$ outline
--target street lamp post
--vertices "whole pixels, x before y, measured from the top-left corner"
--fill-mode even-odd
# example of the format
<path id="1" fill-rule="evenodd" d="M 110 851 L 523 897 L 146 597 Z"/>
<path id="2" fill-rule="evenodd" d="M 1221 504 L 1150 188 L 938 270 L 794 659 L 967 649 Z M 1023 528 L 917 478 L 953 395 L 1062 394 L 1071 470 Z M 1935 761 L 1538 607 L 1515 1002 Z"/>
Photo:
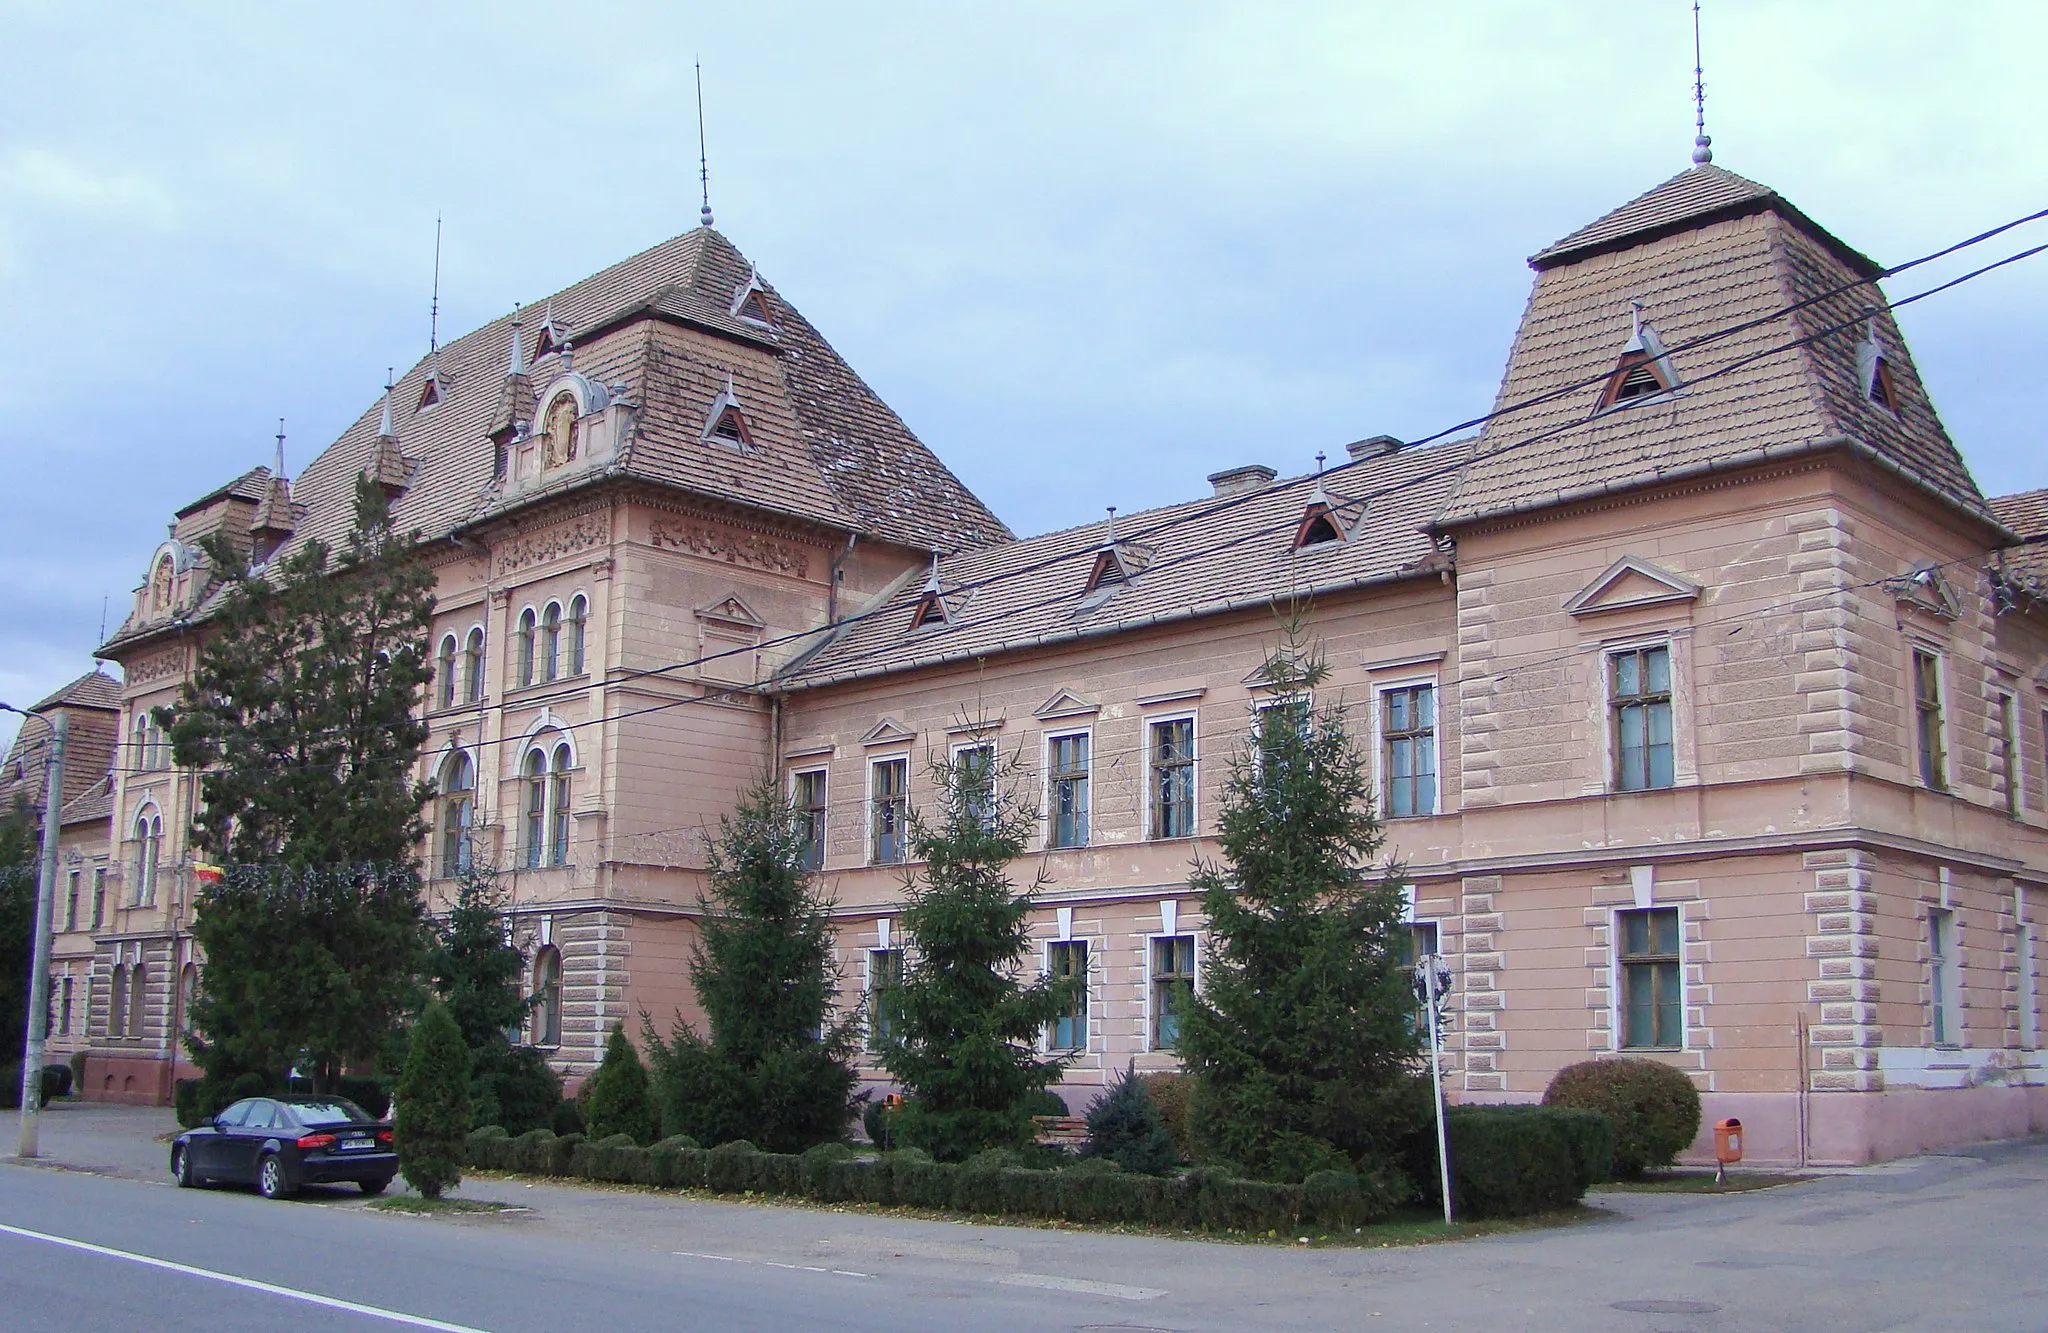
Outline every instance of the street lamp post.
<path id="1" fill-rule="evenodd" d="M 68 740 L 68 714 L 57 710 L 46 717 L 52 728 L 52 748 L 46 774 L 47 784 L 41 842 L 41 861 L 35 909 L 24 1058 L 22 1068 L 22 1094 L 17 1154 L 21 1159 L 39 1156 L 39 1115 L 41 1100 L 41 1075 L 48 1030 L 48 974 L 59 845 L 65 752 Z M 0 708 L 27 716 L 42 715 L 0 704 Z"/>
<path id="2" fill-rule="evenodd" d="M 1416 962 L 1414 982 L 1418 997 L 1423 1000 L 1428 1026 L 1434 1111 L 1444 1220 L 1447 1226 L 1453 1222 L 1453 1205 L 1448 1152 L 1441 1060 L 1441 1026 L 1443 1019 L 1443 1007 L 1451 981 L 1450 967 L 1439 954 L 1431 954 Z"/>

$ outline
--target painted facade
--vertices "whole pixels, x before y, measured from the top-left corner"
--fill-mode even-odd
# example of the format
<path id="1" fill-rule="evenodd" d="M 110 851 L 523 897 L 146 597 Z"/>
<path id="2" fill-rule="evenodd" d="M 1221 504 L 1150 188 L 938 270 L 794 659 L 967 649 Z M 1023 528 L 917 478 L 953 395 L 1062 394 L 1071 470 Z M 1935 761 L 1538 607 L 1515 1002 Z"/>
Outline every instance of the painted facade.
<path id="1" fill-rule="evenodd" d="M 1545 249 L 1493 416 L 1475 438 L 1411 447 L 1377 436 L 1319 475 L 1238 468 L 1191 502 L 1017 541 L 718 233 L 700 228 L 437 350 L 290 484 L 260 468 L 183 511 L 104 656 L 123 665 L 122 724 L 176 695 L 214 596 L 193 543 L 223 526 L 262 553 L 344 530 L 348 489 L 367 470 L 429 541 L 439 592 L 425 772 L 440 787 L 425 861 L 438 878 L 473 857 L 504 870 L 543 1004 L 532 1032 L 572 1078 L 589 1071 L 612 1022 L 695 1014 L 687 974 L 708 826 L 757 775 L 775 771 L 816 825 L 821 876 L 835 899 L 848 1004 L 902 949 L 900 818 L 931 794 L 930 757 L 989 742 L 1017 761 L 1046 826 L 1021 880 L 1043 868 L 1039 967 L 1087 966 L 1088 1004 L 1046 1038 L 1076 1053 L 1065 1090 L 1077 1105 L 1120 1067 L 1172 1068 L 1171 982 L 1200 978 L 1207 941 L 1185 879 L 1211 833 L 1229 758 L 1263 700 L 1278 598 L 1302 597 L 1333 672 L 1320 700 L 1344 704 L 1373 765 L 1392 850 L 1414 878 L 1414 937 L 1454 967 L 1451 1087 L 1465 1099 L 1534 1098 L 1562 1063 L 1632 1049 L 1686 1069 L 1716 1116 L 1743 1118 L 1752 1160 L 1858 1161 L 2048 1127 L 2036 947 L 2048 905 L 2048 610 L 2037 599 L 2048 508 L 2038 493 L 1986 502 L 1944 432 L 1874 284 L 1878 269 L 1764 187 L 1704 165 Z M 190 780 L 148 751 L 127 739 L 109 800 L 107 920 L 63 937 L 66 958 L 92 957 L 90 1093 L 162 1097 L 188 957 Z"/>

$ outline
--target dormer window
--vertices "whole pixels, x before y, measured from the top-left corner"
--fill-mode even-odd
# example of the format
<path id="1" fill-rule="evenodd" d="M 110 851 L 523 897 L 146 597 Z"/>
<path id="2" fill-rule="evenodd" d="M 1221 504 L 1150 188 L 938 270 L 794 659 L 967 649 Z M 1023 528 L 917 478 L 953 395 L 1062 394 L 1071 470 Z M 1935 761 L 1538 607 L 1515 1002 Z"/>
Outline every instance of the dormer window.
<path id="1" fill-rule="evenodd" d="M 1605 411 L 1672 392 L 1681 387 L 1679 377 L 1655 330 L 1643 319 L 1641 305 L 1632 303 L 1632 332 L 1616 367 L 1606 380 L 1596 411 Z"/>
<path id="2" fill-rule="evenodd" d="M 769 312 L 763 294 L 758 289 L 749 291 L 742 299 L 735 313 L 739 318 L 763 324 L 771 323 Z"/>
<path id="3" fill-rule="evenodd" d="M 724 388 L 713 401 L 707 413 L 703 434 L 706 440 L 715 440 L 736 449 L 745 450 L 751 446 L 751 429 L 743 413 L 729 374 Z"/>
<path id="4" fill-rule="evenodd" d="M 914 609 L 910 628 L 914 631 L 948 623 L 949 613 L 941 594 L 935 590 L 927 590 L 922 596 Z"/>
<path id="5" fill-rule="evenodd" d="M 564 344 L 564 340 L 559 329 L 553 324 L 551 302 L 550 300 L 538 333 L 533 358 L 535 362 L 549 354 L 560 351 Z"/>
<path id="6" fill-rule="evenodd" d="M 1345 535 L 1331 506 L 1325 502 L 1311 502 L 1298 526 L 1293 549 L 1345 541 Z"/>
<path id="7" fill-rule="evenodd" d="M 424 411 L 439 404 L 443 398 L 443 393 L 437 372 L 430 372 L 422 389 L 421 395 L 416 407 L 416 411 Z"/>
<path id="8" fill-rule="evenodd" d="M 1895 416 L 1899 413 L 1897 393 L 1889 361 L 1877 339 L 1874 319 L 1864 341 L 1858 346 L 1857 361 L 1859 386 L 1866 401 Z"/>
<path id="9" fill-rule="evenodd" d="M 1115 547 L 1106 547 L 1099 551 L 1083 594 L 1090 595 L 1128 584 L 1132 577 Z"/>

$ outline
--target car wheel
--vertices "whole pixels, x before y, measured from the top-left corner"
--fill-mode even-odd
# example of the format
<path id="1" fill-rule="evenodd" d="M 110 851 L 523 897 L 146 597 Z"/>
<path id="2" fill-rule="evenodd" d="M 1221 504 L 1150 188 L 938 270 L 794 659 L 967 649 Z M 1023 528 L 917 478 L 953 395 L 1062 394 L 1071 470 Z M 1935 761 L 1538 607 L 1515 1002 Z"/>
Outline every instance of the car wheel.
<path id="1" fill-rule="evenodd" d="M 391 1185 L 391 1176 L 359 1181 L 359 1188 L 363 1194 L 372 1196 L 381 1194 Z"/>
<path id="2" fill-rule="evenodd" d="M 173 1151 L 172 1171 L 176 1184 L 181 1188 L 193 1188 L 199 1183 L 192 1167 L 189 1150 L 180 1148 Z"/>
<path id="3" fill-rule="evenodd" d="M 288 1183 L 282 1163 L 275 1153 L 266 1153 L 259 1160 L 257 1168 L 257 1191 L 266 1199 L 287 1199 L 293 1191 Z"/>

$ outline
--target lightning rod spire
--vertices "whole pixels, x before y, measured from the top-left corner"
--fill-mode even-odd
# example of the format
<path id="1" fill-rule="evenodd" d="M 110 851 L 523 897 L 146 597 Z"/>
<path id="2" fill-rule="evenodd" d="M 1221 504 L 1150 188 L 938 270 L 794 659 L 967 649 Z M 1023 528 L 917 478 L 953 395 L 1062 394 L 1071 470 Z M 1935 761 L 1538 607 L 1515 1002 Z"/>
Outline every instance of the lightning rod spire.
<path id="1" fill-rule="evenodd" d="M 438 352 L 438 286 L 441 261 L 442 235 L 442 216 L 437 212 L 436 223 L 436 234 L 430 314 L 430 356 Z"/>
<path id="2" fill-rule="evenodd" d="M 704 107 L 701 68 L 701 61 L 695 64 L 697 107 L 700 143 L 700 182 L 702 194 L 702 203 L 700 211 L 701 225 L 710 229 L 714 224 L 708 189 L 708 154 L 706 146 Z"/>
<path id="3" fill-rule="evenodd" d="M 1696 114 L 1696 137 L 1691 159 L 1696 166 L 1710 165 L 1712 161 L 1711 137 L 1705 132 L 1704 113 L 1704 99 L 1703 62 L 1701 56 L 1700 21 L 1700 0 L 1693 0 L 1693 22 L 1695 42 L 1695 78 L 1694 95 Z"/>

